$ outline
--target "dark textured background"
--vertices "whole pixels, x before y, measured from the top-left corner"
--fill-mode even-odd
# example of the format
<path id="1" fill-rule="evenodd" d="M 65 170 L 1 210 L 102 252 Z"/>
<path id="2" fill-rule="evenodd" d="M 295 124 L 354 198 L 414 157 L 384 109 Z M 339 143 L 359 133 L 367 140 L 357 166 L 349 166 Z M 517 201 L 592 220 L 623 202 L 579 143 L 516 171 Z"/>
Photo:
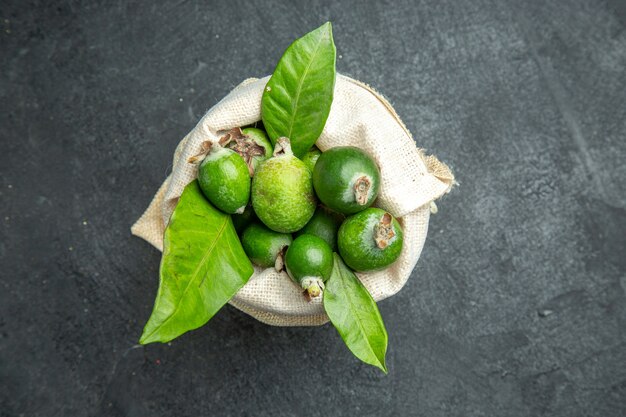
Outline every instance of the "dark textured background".
<path id="1" fill-rule="evenodd" d="M 0 5 L 0 416 L 139 416 L 156 415 L 293 416 L 624 416 L 626 409 L 626 4 L 622 1 L 477 1 L 300 2 L 144 2 L 140 4 L 1 0 Z M 175 145 L 208 109 L 244 78 L 269 74 L 289 42 L 327 20 L 333 20 L 339 70 L 374 86 L 388 97 L 415 136 L 416 142 L 451 165 L 461 185 L 440 202 L 421 260 L 403 292 L 379 304 L 390 335 L 388 377 L 352 358 L 333 328 L 272 328 L 228 306 L 206 326 L 169 344 L 134 348 L 157 291 L 159 252 L 128 232 L 168 173 Z"/>

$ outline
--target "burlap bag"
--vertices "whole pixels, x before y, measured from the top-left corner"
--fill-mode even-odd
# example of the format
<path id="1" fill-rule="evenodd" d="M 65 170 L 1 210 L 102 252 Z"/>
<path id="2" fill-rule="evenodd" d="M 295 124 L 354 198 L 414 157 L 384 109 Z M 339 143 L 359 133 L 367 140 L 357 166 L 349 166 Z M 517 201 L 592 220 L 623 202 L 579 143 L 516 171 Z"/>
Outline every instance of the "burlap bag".
<path id="1" fill-rule="evenodd" d="M 416 146 L 410 133 L 387 101 L 366 85 L 350 78 L 337 75 L 334 99 L 328 120 L 316 145 L 323 151 L 339 145 L 352 145 L 363 149 L 377 161 L 381 171 L 380 193 L 375 205 L 387 210 L 401 221 L 404 232 L 404 245 L 400 258 L 390 267 L 382 271 L 357 274 L 375 300 L 382 300 L 396 293 L 404 286 L 420 255 L 426 237 L 430 212 L 434 200 L 449 191 L 454 182 L 454 177 L 448 168 L 431 155 L 427 157 Z M 172 174 L 164 181 L 147 210 L 131 229 L 133 234 L 144 239 L 162 251 L 164 229 L 185 186 L 195 178 L 197 167 L 187 162 L 188 158 L 200 152 L 202 142 L 208 140 L 216 141 L 226 131 L 234 127 L 249 125 L 261 119 L 261 97 L 268 78 L 246 80 L 206 113 L 197 125 L 178 145 L 174 157 Z M 284 272 L 279 274 L 273 269 L 255 268 L 255 274 L 229 303 L 264 323 L 280 326 L 302 326 L 321 325 L 328 321 L 320 300 L 309 302 L 303 297 L 301 288 L 294 284 Z"/>

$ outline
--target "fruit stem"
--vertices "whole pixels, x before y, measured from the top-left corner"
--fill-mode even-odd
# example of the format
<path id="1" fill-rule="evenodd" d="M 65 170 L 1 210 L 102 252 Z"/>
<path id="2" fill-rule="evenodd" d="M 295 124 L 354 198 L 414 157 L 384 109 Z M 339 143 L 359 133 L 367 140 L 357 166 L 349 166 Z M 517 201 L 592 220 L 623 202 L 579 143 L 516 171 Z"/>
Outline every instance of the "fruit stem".
<path id="1" fill-rule="evenodd" d="M 380 221 L 374 227 L 374 239 L 379 249 L 385 249 L 389 245 L 389 241 L 395 236 L 395 233 L 392 226 L 392 222 L 393 218 L 389 213 L 385 213 L 382 217 Z"/>
<path id="2" fill-rule="evenodd" d="M 293 155 L 293 153 L 291 147 L 289 138 L 285 137 L 281 137 L 277 139 L 276 144 L 274 148 L 273 156 L 292 155 Z"/>
<path id="3" fill-rule="evenodd" d="M 354 193 L 357 204 L 362 205 L 366 205 L 368 198 L 368 194 L 372 184 L 370 177 L 366 175 L 360 177 L 355 181 L 354 188 Z"/>

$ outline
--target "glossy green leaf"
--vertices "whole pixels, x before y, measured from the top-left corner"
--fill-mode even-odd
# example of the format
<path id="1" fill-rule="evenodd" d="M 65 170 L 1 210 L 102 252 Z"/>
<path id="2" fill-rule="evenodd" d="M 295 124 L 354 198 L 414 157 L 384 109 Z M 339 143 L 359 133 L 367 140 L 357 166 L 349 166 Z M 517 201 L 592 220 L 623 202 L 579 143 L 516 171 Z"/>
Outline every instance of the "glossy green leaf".
<path id="1" fill-rule="evenodd" d="M 212 206 L 203 195 L 196 180 L 185 188 L 178 202 L 164 235 L 164 249 L 160 269 L 160 283 L 153 311 L 144 329 L 139 343 L 167 342 L 190 330 L 195 329 L 203 325 L 220 310 L 249 279 L 253 272 L 253 268 L 243 250 L 234 228 L 230 215 L 225 214 Z"/>
<path id="2" fill-rule="evenodd" d="M 376 303 L 367 290 L 356 276 L 344 263 L 340 256 L 335 253 L 333 270 L 331 276 L 327 282 L 323 302 L 326 313 L 349 349 L 356 357 L 366 363 L 380 368 L 383 372 L 387 373 L 385 358 L 388 341 L 388 335 Z"/>
<path id="3" fill-rule="evenodd" d="M 266 87 L 262 99 L 262 119 L 268 134 L 274 145 L 279 137 L 284 136 L 290 139 L 293 152 L 297 157 L 302 157 L 317 140 L 323 129 L 329 114 L 334 94 L 336 50 L 333 40 L 331 23 L 327 23 L 292 43 L 284 53 Z"/>

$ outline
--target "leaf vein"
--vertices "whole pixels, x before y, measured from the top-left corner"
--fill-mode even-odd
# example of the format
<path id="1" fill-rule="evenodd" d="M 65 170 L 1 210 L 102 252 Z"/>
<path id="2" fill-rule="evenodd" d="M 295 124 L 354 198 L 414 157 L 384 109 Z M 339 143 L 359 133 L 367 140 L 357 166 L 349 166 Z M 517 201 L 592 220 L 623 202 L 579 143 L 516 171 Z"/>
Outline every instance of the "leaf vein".
<path id="1" fill-rule="evenodd" d="M 205 254 L 200 262 L 194 271 L 187 285 L 178 299 L 175 305 L 174 311 L 148 334 L 145 337 L 146 341 L 148 339 L 155 333 L 165 325 L 171 318 L 175 316 L 181 304 L 181 302 L 185 297 L 191 285 L 196 278 L 196 274 L 198 273 L 201 266 L 205 263 L 208 258 L 208 256 L 214 249 L 226 226 L 228 222 L 228 217 L 225 217 L 225 220 L 221 226 L 218 232 L 214 241 L 209 249 Z M 200 286 L 206 277 L 204 277 L 202 281 L 199 285 Z"/>
<path id="2" fill-rule="evenodd" d="M 382 367 L 382 364 L 376 353 L 372 347 L 370 339 L 362 322 L 362 317 L 358 314 L 353 305 L 354 301 L 359 301 L 352 297 L 351 296 L 351 292 L 345 282 L 344 274 L 340 271 L 339 273 L 342 277 L 341 284 L 343 288 L 344 292 L 351 302 L 347 303 L 349 308 L 354 316 L 360 332 L 364 336 L 363 340 L 367 340 L 367 347 Z M 355 275 L 354 279 L 358 279 Z"/>
<path id="3" fill-rule="evenodd" d="M 299 84 L 297 89 L 294 107 L 294 111 L 293 115 L 290 120 L 288 133 L 287 137 L 292 139 L 293 127 L 298 111 L 298 107 L 303 84 L 313 63 L 323 41 L 323 37 L 320 37 L 317 44 L 314 52 L 311 57 L 303 74 L 299 81 Z"/>

